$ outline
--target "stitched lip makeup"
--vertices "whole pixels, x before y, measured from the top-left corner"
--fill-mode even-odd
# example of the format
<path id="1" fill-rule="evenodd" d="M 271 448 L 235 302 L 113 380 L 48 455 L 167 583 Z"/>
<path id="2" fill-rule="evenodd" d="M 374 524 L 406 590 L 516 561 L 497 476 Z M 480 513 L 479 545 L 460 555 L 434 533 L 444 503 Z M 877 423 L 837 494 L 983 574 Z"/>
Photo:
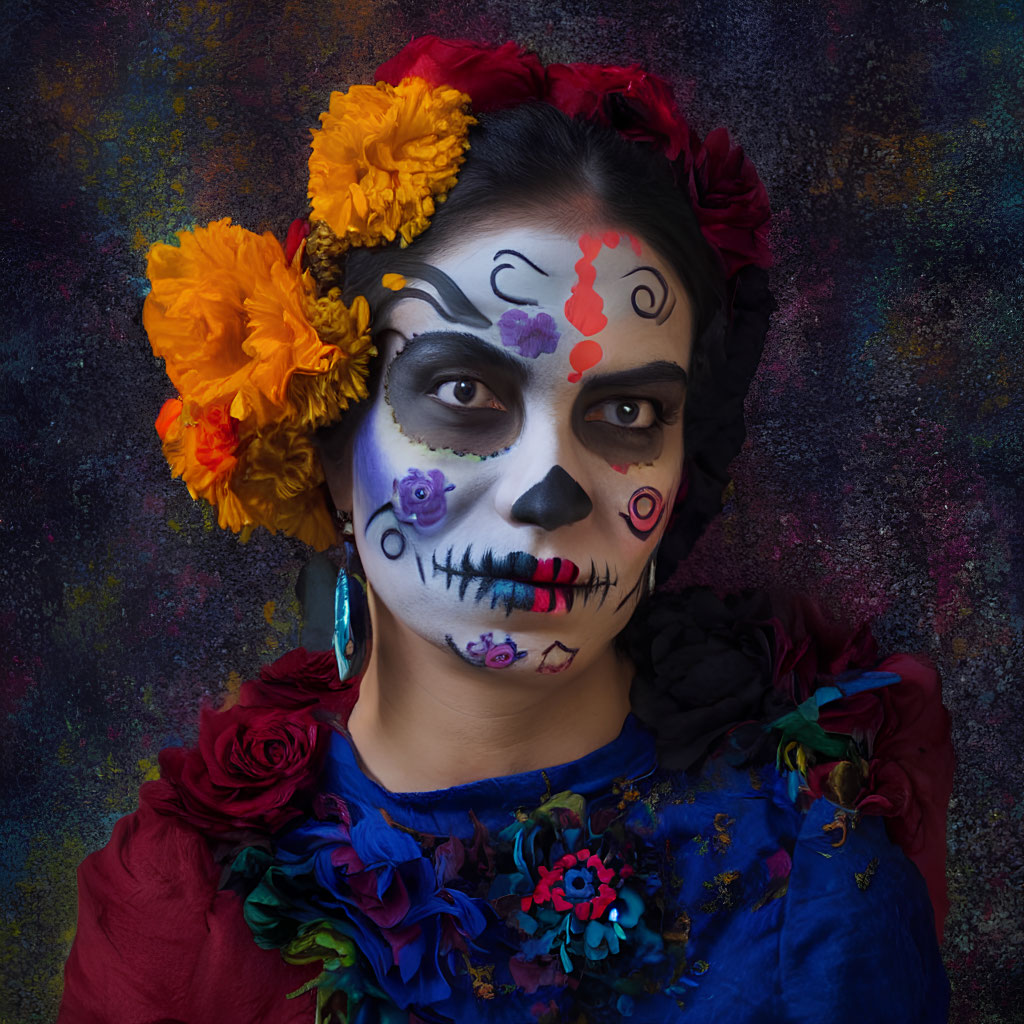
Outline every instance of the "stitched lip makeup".
<path id="1" fill-rule="evenodd" d="M 446 590 L 457 586 L 459 599 L 464 601 L 472 588 L 471 598 L 477 602 L 488 600 L 491 608 L 504 607 L 507 616 L 515 609 L 552 614 L 564 614 L 571 610 L 575 601 L 582 600 L 584 605 L 594 598 L 602 605 L 610 588 L 617 583 L 607 564 L 602 572 L 591 562 L 588 576 L 581 578 L 581 568 L 570 560 L 557 557 L 540 559 L 521 551 L 498 555 L 488 549 L 478 558 L 474 558 L 471 545 L 457 558 L 453 548 L 448 548 L 442 559 L 435 550 L 432 559 L 433 574 L 446 576 Z"/>

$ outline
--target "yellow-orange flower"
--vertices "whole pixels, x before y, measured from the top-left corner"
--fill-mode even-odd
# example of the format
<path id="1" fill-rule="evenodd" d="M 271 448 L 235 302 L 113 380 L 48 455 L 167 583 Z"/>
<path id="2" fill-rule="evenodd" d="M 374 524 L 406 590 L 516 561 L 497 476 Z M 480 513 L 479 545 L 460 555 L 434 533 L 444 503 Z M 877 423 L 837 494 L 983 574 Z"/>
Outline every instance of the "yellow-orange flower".
<path id="1" fill-rule="evenodd" d="M 358 295 L 348 307 L 341 300 L 340 290 L 332 289 L 327 295 L 306 304 L 309 318 L 324 342 L 337 349 L 337 356 L 327 371 L 319 374 L 296 372 L 292 379 L 289 398 L 296 415 L 314 429 L 338 421 L 349 403 L 367 398 L 366 382 L 370 359 L 377 354 L 370 334 L 370 308 L 364 297 Z"/>
<path id="2" fill-rule="evenodd" d="M 337 344 L 324 344 L 307 317 L 308 290 L 313 284 L 304 280 L 298 268 L 287 265 L 282 247 L 270 233 L 259 235 L 234 226 L 226 219 L 179 234 L 180 247 L 157 243 L 150 252 L 147 271 L 153 288 L 144 305 L 143 320 L 155 354 L 165 358 L 168 375 L 181 394 L 200 404 L 226 403 L 236 421 L 250 420 L 256 430 L 278 420 L 289 409 L 289 386 L 294 374 L 327 374 L 343 356 Z M 346 339 L 362 345 L 362 340 L 347 334 Z"/>
<path id="3" fill-rule="evenodd" d="M 274 531 L 280 530 L 322 550 L 335 542 L 335 530 L 327 505 L 322 467 L 308 428 L 287 421 L 267 428 L 249 442 L 233 479 L 233 490 L 250 521 Z"/>
<path id="4" fill-rule="evenodd" d="M 246 534 L 256 525 L 293 534 L 318 547 L 328 547 L 334 538 L 323 488 L 323 474 L 311 443 L 313 430 L 337 420 L 350 401 L 365 397 L 368 362 L 374 351 L 369 331 L 369 307 L 360 296 L 347 308 L 337 291 L 317 300 L 312 279 L 285 261 L 284 251 L 271 234 L 255 235 L 223 220 L 179 235 L 181 246 L 155 245 L 148 260 L 152 289 L 144 308 L 144 321 L 155 354 L 165 357 L 169 376 L 182 396 L 165 404 L 156 423 L 173 475 L 182 477 L 194 497 L 203 497 L 217 507 L 219 525 Z"/>
<path id="5" fill-rule="evenodd" d="M 166 457 L 174 477 L 181 477 L 193 498 L 204 498 L 217 509 L 219 526 L 236 531 L 252 523 L 232 490 L 231 481 L 238 464 L 237 454 L 239 442 L 237 427 L 224 405 L 215 405 L 205 409 L 173 398 L 164 404 L 156 423 Z"/>
<path id="6" fill-rule="evenodd" d="M 432 86 L 420 78 L 406 78 L 395 87 L 381 81 L 375 86 L 354 85 L 345 93 L 333 92 L 328 111 L 321 115 L 321 127 L 313 133 L 309 187 L 313 221 L 325 221 L 336 236 L 352 245 L 371 245 L 400 236 L 405 245 L 426 228 L 434 211 L 434 197 L 441 198 L 453 186 L 467 146 L 468 127 L 476 121 L 467 112 L 470 97 L 448 86 Z"/>

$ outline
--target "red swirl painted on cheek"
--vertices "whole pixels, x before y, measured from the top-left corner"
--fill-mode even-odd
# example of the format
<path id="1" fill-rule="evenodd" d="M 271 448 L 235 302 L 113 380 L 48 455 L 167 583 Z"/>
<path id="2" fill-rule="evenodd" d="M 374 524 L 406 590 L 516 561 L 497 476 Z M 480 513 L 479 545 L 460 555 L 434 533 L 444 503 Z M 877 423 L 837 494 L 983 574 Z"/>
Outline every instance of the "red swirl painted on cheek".
<path id="1" fill-rule="evenodd" d="M 664 501 L 660 492 L 652 487 L 642 487 L 633 492 L 627 505 L 627 513 L 619 513 L 633 534 L 640 539 L 646 539 L 655 529 L 661 520 L 664 509 Z"/>

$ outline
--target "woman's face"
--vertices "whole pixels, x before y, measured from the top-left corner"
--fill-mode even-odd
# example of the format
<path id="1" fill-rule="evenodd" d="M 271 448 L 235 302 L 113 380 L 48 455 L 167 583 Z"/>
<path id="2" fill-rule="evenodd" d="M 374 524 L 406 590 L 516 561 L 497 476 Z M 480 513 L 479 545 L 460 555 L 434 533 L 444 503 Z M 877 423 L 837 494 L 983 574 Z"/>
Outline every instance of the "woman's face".
<path id="1" fill-rule="evenodd" d="M 384 279 L 401 294 L 377 332 L 384 365 L 380 388 L 353 441 L 352 494 L 356 540 L 366 574 L 378 601 L 418 636 L 481 670 L 508 674 L 578 672 L 607 649 L 643 594 L 648 572 L 679 486 L 683 455 L 682 415 L 693 334 L 689 299 L 673 271 L 642 241 L 612 229 L 571 236 L 541 226 L 481 230 L 430 262 L 418 280 Z"/>

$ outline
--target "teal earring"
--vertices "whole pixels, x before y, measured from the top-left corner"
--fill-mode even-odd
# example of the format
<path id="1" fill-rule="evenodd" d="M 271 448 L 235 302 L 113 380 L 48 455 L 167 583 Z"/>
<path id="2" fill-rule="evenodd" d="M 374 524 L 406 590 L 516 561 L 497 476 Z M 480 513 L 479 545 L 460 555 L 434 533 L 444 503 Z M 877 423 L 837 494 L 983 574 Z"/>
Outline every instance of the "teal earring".
<path id="1" fill-rule="evenodd" d="M 364 668 L 370 640 L 370 622 L 366 586 L 356 548 L 349 535 L 344 535 L 345 562 L 338 574 L 335 592 L 334 623 L 334 649 L 340 678 L 344 680 L 360 675 Z"/>

